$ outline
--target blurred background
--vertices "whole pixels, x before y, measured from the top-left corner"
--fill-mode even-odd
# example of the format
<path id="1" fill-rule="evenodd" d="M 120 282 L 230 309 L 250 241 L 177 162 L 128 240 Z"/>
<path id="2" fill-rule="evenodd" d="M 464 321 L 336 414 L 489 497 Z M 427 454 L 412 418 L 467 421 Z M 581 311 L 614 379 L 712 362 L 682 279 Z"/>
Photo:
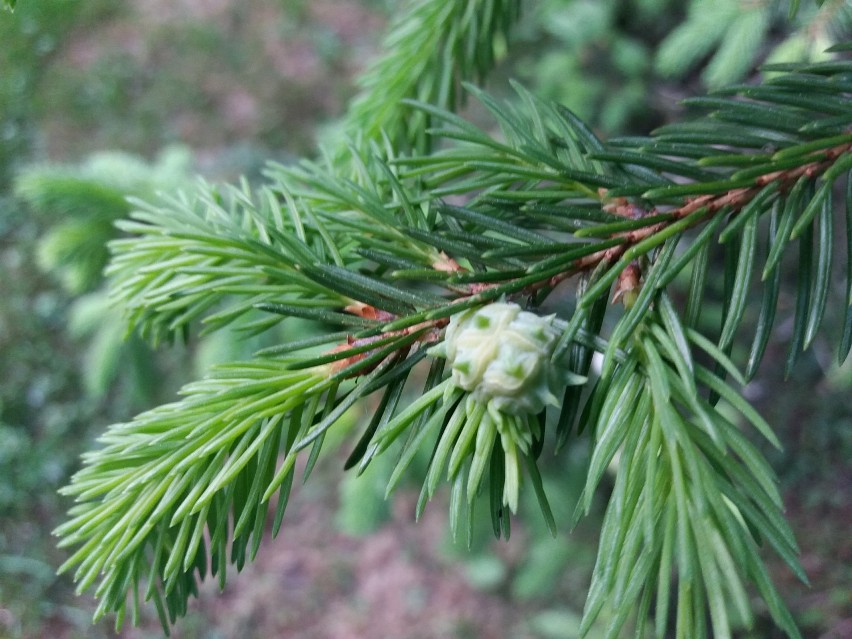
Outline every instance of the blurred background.
<path id="1" fill-rule="evenodd" d="M 126 332 L 107 301 L 102 274 L 115 221 L 131 209 L 125 199 L 178 189 L 200 174 L 209 180 L 260 179 L 265 160 L 289 161 L 314 152 L 316 137 L 343 112 L 357 74 L 381 49 L 381 35 L 393 11 L 405 3 L 382 0 L 20 0 L 16 13 L 0 12 L 0 565 L 0 638 L 115 637 L 109 621 L 92 626 L 93 599 L 75 596 L 71 580 L 54 575 L 64 556 L 50 535 L 70 504 L 56 493 L 106 426 L 173 397 L 177 388 L 213 363 L 251 353 L 257 346 L 225 333 L 155 350 Z M 413 482 L 387 503 L 383 497 L 387 469 L 379 464 L 357 481 L 340 473 L 349 437 L 342 431 L 309 484 L 296 491 L 281 534 L 220 595 L 210 583 L 173 632 L 173 637 L 458 638 L 575 638 L 595 553 L 595 533 L 603 507 L 568 533 L 588 453 L 581 443 L 549 462 L 545 479 L 562 532 L 551 539 L 534 507 L 517 519 L 510 542 L 493 542 L 486 524 L 469 551 L 448 539 L 443 497 L 431 504 L 419 525 L 412 521 L 418 486 Z M 517 78 L 543 96 L 566 103 L 603 135 L 644 133 L 683 114 L 677 99 L 753 76 L 763 61 L 808 59 L 835 41 L 852 37 L 852 10 L 847 0 L 806 1 L 794 24 L 785 20 L 785 3 L 768 0 L 541 0 L 529 3 L 508 54 L 487 85 L 492 92 L 508 96 L 507 78 Z M 781 435 L 785 452 L 766 451 L 780 478 L 811 586 L 804 586 L 770 557 L 773 575 L 807 637 L 852 638 L 852 366 L 838 367 L 834 353 L 843 318 L 840 292 L 822 334 L 785 382 L 784 370 L 792 321 L 778 325 L 760 375 L 745 391 Z M 152 610 L 141 628 L 123 628 L 120 637 L 145 638 L 163 636 Z M 740 638 L 776 637 L 764 616 Z M 719 326 L 712 293 L 706 307 L 707 326 Z M 795 300 L 781 295 L 782 309 L 794 309 Z M 744 364 L 749 345 L 733 357 Z"/>

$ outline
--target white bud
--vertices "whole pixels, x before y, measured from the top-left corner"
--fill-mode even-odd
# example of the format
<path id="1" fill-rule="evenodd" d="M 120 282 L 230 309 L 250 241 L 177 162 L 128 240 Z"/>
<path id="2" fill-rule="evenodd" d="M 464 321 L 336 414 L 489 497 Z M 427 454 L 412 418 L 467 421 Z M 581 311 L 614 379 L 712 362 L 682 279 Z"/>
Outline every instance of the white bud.
<path id="1" fill-rule="evenodd" d="M 488 403 L 489 410 L 518 415 L 539 413 L 547 404 L 558 405 L 555 393 L 570 375 L 560 366 L 550 360 L 560 332 L 553 325 L 554 315 L 542 317 L 523 310 L 517 304 L 498 302 L 464 312 L 452 317 L 445 333 L 445 343 L 434 353 L 445 355 L 451 367 L 452 380 L 455 385 L 472 393 L 475 399 Z"/>

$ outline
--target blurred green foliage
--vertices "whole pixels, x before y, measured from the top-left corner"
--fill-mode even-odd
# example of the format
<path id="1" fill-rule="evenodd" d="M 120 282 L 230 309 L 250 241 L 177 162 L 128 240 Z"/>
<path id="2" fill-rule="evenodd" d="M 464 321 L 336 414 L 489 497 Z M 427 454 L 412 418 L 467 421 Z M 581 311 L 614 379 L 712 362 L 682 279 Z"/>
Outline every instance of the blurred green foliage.
<path id="1" fill-rule="evenodd" d="M 742 2 L 738 0 L 718 0 L 711 2 L 693 0 L 689 3 L 686 18 L 663 39 L 656 55 L 655 68 L 664 77 L 682 77 L 699 68 L 702 82 L 709 88 L 714 89 L 742 79 L 752 72 L 762 57 L 774 62 L 792 62 L 819 58 L 825 55 L 821 52 L 839 35 L 852 27 L 852 7 L 844 0 L 830 0 L 819 5 L 803 2 L 790 25 L 787 8 L 784 3 L 764 2 Z M 778 32 L 787 34 L 779 39 Z"/>
<path id="2" fill-rule="evenodd" d="M 803 3 L 792 20 L 788 19 L 789 3 L 772 1 L 712 0 L 541 0 L 520 31 L 516 72 L 537 88 L 536 93 L 564 104 L 605 134 L 643 132 L 666 121 L 677 98 L 685 97 L 684 87 L 697 82 L 711 89 L 749 78 L 763 62 L 793 62 L 821 58 L 824 48 L 852 32 L 852 6 L 845 0 L 829 0 L 821 4 Z"/>
<path id="3" fill-rule="evenodd" d="M 18 174 L 14 183 L 14 193 L 35 215 L 45 229 L 37 241 L 36 254 L 39 267 L 57 279 L 69 295 L 84 295 L 73 300 L 67 310 L 69 335 L 87 346 L 81 350 L 83 360 L 81 373 L 85 389 L 90 397 L 103 398 L 120 376 L 135 405 L 146 405 L 155 395 L 159 376 L 155 373 L 152 350 L 137 336 L 127 334 L 120 311 L 112 306 L 103 287 L 103 271 L 109 258 L 108 242 L 119 234 L 114 222 L 128 214 L 132 206 L 130 198 L 151 198 L 159 191 L 175 190 L 189 182 L 191 159 L 189 149 L 172 147 L 161 152 L 155 163 L 149 165 L 140 158 L 125 153 L 105 152 L 95 154 L 78 165 L 70 166 L 46 164 L 27 167 Z"/>
<path id="4" fill-rule="evenodd" d="M 101 284 L 104 270 L 109 257 L 108 242 L 118 234 L 114 222 L 128 215 L 133 206 L 128 198 L 152 198 L 157 191 L 173 191 L 190 181 L 191 155 L 187 148 L 171 147 L 161 153 L 155 162 L 149 165 L 140 158 L 121 152 L 103 152 L 95 154 L 77 165 L 34 164 L 20 171 L 14 182 L 14 194 L 29 205 L 34 212 L 42 217 L 48 230 L 38 242 L 38 265 L 59 278 L 69 293 L 76 294 L 90 291 Z"/>
<path id="5" fill-rule="evenodd" d="M 632 4 L 617 0 L 596 1 L 592 0 L 543 0 L 522 38 L 531 45 L 531 51 L 519 61 L 519 72 L 535 85 L 544 97 L 561 102 L 576 112 L 580 117 L 606 132 L 624 131 L 631 128 L 641 128 L 652 114 L 648 92 L 654 41 L 653 36 L 661 27 L 647 29 L 650 24 L 662 20 L 668 12 L 670 2 L 640 3 L 648 6 L 639 12 Z"/>
<path id="6" fill-rule="evenodd" d="M 33 156 L 33 151 L 40 143 L 37 122 L 40 116 L 57 105 L 46 98 L 45 77 L 70 35 L 80 25 L 96 23 L 110 12 L 112 3 L 102 0 L 80 2 L 72 0 L 39 0 L 35 2 L 26 2 L 16 7 L 14 12 L 0 14 L 0 75 L 0 188 L 7 184 L 14 170 Z"/>
<path id="7" fill-rule="evenodd" d="M 0 528 L 0 601 L 5 612 L 0 637 L 35 637 L 46 620 L 66 616 L 64 625 L 77 626 L 81 631 L 90 624 L 79 607 L 86 604 L 72 601 L 72 586 L 65 580 L 57 579 L 53 572 L 59 556 L 49 533 L 63 505 L 55 492 L 78 463 L 77 458 L 90 441 L 92 432 L 109 419 L 80 397 L 84 396 L 76 374 L 81 361 L 64 329 L 67 297 L 33 262 L 41 226 L 8 197 L 0 197 L 0 264 L 4 274 L 0 278 L 0 350 L 4 364 L 4 376 L 0 388 Z"/>

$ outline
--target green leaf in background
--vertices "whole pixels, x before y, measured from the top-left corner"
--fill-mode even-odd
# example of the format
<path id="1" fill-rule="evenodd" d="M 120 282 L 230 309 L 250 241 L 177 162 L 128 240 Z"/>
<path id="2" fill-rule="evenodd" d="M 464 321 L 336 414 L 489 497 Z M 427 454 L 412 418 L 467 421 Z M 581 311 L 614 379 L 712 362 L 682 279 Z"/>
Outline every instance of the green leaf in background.
<path id="1" fill-rule="evenodd" d="M 702 79 L 709 88 L 718 88 L 744 77 L 753 66 L 754 62 L 770 26 L 770 17 L 767 10 L 757 5 L 747 6 L 727 27 L 716 52 L 702 75 Z"/>
<path id="2" fill-rule="evenodd" d="M 58 277 L 71 293 L 89 292 L 100 284 L 109 255 L 107 245 L 118 233 L 114 223 L 129 214 L 132 209 L 128 197 L 153 197 L 158 190 L 171 191 L 188 182 L 191 157 L 186 147 L 172 147 L 164 150 L 152 165 L 138 157 L 118 152 L 96 153 L 78 166 L 37 165 L 29 166 L 19 173 L 14 182 L 14 193 L 40 215 L 54 222 L 51 229 L 39 243 L 38 252 L 40 266 Z"/>

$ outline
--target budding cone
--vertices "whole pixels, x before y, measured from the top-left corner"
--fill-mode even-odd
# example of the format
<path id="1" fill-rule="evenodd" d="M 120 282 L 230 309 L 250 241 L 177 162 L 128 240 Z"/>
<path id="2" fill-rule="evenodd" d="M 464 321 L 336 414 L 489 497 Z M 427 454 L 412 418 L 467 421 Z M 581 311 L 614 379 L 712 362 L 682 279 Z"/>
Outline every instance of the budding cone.
<path id="1" fill-rule="evenodd" d="M 447 328 L 443 347 L 435 353 L 445 355 L 451 368 L 452 381 L 457 386 L 472 393 L 477 400 L 488 404 L 490 411 L 518 415 L 539 413 L 547 405 L 557 405 L 556 392 L 564 377 L 561 365 L 550 361 L 559 333 L 553 325 L 554 316 L 543 317 L 523 310 L 517 304 L 497 302 L 453 316 Z"/>

